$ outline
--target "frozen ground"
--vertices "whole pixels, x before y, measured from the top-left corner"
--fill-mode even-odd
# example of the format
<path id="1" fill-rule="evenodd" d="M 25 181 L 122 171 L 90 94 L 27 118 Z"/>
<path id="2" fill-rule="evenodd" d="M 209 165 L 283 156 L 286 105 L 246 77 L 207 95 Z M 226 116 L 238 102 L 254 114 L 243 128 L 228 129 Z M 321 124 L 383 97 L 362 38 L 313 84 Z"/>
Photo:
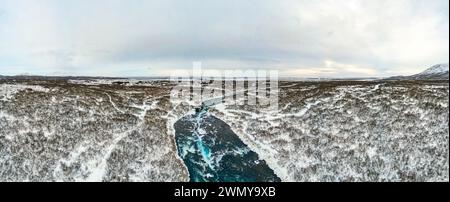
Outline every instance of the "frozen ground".
<path id="1" fill-rule="evenodd" d="M 211 106 L 210 113 L 229 124 L 242 141 L 258 154 L 283 181 L 449 181 L 448 82 L 388 81 L 384 82 L 337 82 L 280 82 L 279 107 L 278 111 L 262 110 L 257 106 L 238 106 L 227 103 Z M 111 81 L 92 81 L 29 79 L 0 79 L 0 181 L 189 181 L 188 171 L 177 153 L 173 126 L 177 120 L 193 112 L 194 102 L 170 101 L 171 84 L 166 81 L 137 82 Z"/>
<path id="2" fill-rule="evenodd" d="M 279 111 L 258 110 L 258 107 L 240 107 L 224 105 L 216 107 L 216 116 L 229 123 L 235 132 L 255 151 L 260 154 L 284 181 L 448 181 L 449 177 L 448 161 L 449 157 L 448 104 L 448 83 L 394 82 L 342 82 L 288 83 L 281 84 Z"/>
<path id="3" fill-rule="evenodd" d="M 117 85 L 92 85 L 73 84 L 62 81 L 5 81 L 0 86 L 0 181 L 185 181 L 189 178 L 181 160 L 177 156 L 175 143 L 171 130 L 167 130 L 168 121 L 167 116 L 171 106 L 167 96 L 168 89 L 162 85 L 141 87 L 129 87 Z"/>

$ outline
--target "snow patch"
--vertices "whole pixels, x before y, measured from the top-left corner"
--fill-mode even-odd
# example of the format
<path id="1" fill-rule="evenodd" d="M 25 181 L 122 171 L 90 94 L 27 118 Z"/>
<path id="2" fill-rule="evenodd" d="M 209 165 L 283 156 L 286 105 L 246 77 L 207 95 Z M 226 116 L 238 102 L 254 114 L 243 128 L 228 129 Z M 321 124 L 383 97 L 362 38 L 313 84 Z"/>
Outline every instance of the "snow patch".
<path id="1" fill-rule="evenodd" d="M 40 92 L 49 92 L 49 89 L 45 88 L 41 86 L 36 85 L 32 85 L 14 84 L 0 84 L 0 101 L 7 101 L 12 99 L 18 92 L 29 89 L 30 90 Z"/>

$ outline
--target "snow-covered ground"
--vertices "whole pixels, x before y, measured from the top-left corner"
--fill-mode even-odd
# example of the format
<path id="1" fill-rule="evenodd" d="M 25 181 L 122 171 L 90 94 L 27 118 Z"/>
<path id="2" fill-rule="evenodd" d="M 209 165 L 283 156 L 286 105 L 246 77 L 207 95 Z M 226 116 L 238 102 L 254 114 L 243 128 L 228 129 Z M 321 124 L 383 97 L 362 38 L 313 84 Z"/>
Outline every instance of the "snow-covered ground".
<path id="1" fill-rule="evenodd" d="M 378 83 L 363 85 L 339 83 L 334 84 L 320 83 L 298 86 L 294 90 L 290 84 L 282 86 L 280 96 L 280 107 L 278 111 L 261 110 L 257 107 L 240 107 L 225 104 L 216 106 L 214 114 L 228 123 L 250 148 L 260 155 L 283 181 L 448 181 L 449 138 L 448 123 L 448 83 L 435 84 L 405 83 L 400 82 Z"/>
<path id="2" fill-rule="evenodd" d="M 5 99 L 0 100 L 0 181 L 184 181 L 188 180 L 187 172 L 177 155 L 174 139 L 166 128 L 168 121 L 166 117 L 171 107 L 168 96 L 163 96 L 169 91 L 165 88 L 138 87 L 134 88 L 109 86 L 99 87 L 50 81 L 41 83 L 46 86 L 31 84 L 0 84 L 1 94 Z M 133 91 L 141 92 L 131 94 L 127 93 Z"/>
<path id="3" fill-rule="evenodd" d="M 228 103 L 211 106 L 209 112 L 229 124 L 235 133 L 272 168 L 283 181 L 449 181 L 448 83 L 418 82 L 399 81 L 395 82 L 362 82 L 329 81 L 325 82 L 280 82 L 279 105 L 277 112 L 254 106 L 238 106 Z M 169 99 L 171 87 L 167 82 L 152 81 L 148 83 L 135 82 L 114 84 L 115 80 L 100 80 L 95 83 L 84 81 L 34 81 L 0 82 L 0 181 L 189 181 L 187 170 L 176 150 L 174 123 L 182 117 L 193 113 L 198 102 Z"/>
<path id="4" fill-rule="evenodd" d="M 48 89 L 44 88 L 40 86 L 34 85 L 33 85 L 13 84 L 4 84 L 0 85 L 0 100 L 5 101 L 7 101 L 11 99 L 15 96 L 15 94 L 21 91 L 27 90 L 30 91 L 44 92 L 48 92 Z"/>

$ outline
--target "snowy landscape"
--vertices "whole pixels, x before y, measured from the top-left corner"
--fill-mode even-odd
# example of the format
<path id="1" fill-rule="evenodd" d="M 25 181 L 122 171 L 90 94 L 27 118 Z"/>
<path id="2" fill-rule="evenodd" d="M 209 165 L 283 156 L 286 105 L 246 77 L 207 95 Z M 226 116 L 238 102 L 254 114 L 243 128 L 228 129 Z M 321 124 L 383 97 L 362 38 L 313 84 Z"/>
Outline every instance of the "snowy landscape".
<path id="1" fill-rule="evenodd" d="M 265 169 L 259 176 L 247 175 L 249 181 L 371 181 L 449 181 L 449 98 L 448 65 L 443 70 L 429 69 L 418 75 L 448 75 L 445 80 L 385 79 L 366 81 L 279 81 L 279 107 L 276 111 L 262 110 L 257 106 L 240 106 L 225 102 L 214 105 L 202 111 L 190 101 L 174 101 L 170 99 L 170 92 L 174 84 L 166 80 L 150 80 L 47 77 L 0 77 L 0 181 L 169 181 L 225 180 L 244 175 L 244 168 L 237 167 L 235 173 L 229 173 L 232 166 L 251 166 L 245 169 Z M 190 174 L 187 165 L 202 165 L 202 157 L 209 160 L 208 173 L 198 172 L 194 180 Z M 189 139 L 179 139 L 187 132 L 203 138 L 204 145 L 189 143 Z M 216 146 L 227 145 L 226 141 L 233 141 L 237 149 L 220 148 Z M 200 160 L 186 164 L 184 160 L 189 156 L 196 155 Z M 252 157 L 251 164 L 236 162 Z M 229 136 L 223 136 L 226 130 Z M 205 145 L 211 149 L 205 150 Z"/>
<path id="2" fill-rule="evenodd" d="M 354 188 L 342 187 L 349 195 L 332 186 L 328 190 L 289 182 L 449 182 L 449 0 L 263 0 L 135 0 L 131 1 L 115 0 L 0 0 L 0 182 L 160 182 L 140 193 L 150 196 L 174 196 L 173 200 L 194 198 L 197 193 L 204 193 L 202 199 L 254 199 L 259 200 L 316 195 L 305 188 L 327 193 L 331 198 L 353 196 Z M 382 192 L 356 185 L 371 195 L 406 194 L 390 187 Z M 435 193 L 424 192 L 421 187 L 419 192 L 427 196 L 438 196 L 441 191 L 431 188 Z M 294 191 L 285 190 L 284 184 L 290 184 Z M 227 182 L 245 182 L 226 187 Z"/>

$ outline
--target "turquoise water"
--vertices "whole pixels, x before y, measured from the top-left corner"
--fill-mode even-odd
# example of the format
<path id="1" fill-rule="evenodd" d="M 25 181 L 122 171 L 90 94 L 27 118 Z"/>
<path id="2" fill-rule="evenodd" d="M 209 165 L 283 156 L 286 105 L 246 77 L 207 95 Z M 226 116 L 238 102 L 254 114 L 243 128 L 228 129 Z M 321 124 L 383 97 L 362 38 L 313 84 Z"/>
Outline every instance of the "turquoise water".
<path id="1" fill-rule="evenodd" d="M 176 140 L 178 148 L 178 153 L 183 160 L 188 169 L 191 182 L 272 182 L 280 180 L 268 166 L 264 160 L 260 160 L 257 154 L 249 149 L 230 128 L 226 123 L 215 117 L 207 113 L 208 108 L 204 107 L 198 110 L 195 114 L 184 117 L 177 121 L 174 126 L 176 131 Z"/>

